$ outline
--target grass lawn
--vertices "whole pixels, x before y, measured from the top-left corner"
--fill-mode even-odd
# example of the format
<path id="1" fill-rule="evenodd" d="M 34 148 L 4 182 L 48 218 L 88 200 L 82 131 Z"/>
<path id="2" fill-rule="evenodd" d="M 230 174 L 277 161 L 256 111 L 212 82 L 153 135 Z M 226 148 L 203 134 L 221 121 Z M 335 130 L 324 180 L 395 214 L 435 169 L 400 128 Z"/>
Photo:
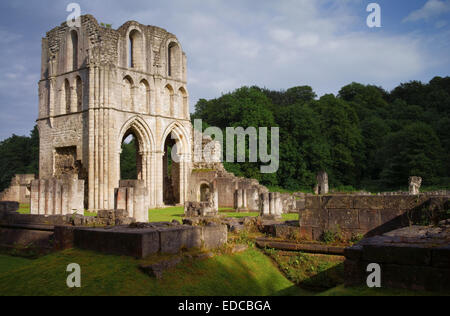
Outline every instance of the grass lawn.
<path id="1" fill-rule="evenodd" d="M 20 204 L 18 212 L 21 214 L 30 214 L 30 204 Z"/>
<path id="2" fill-rule="evenodd" d="M 295 295 L 310 295 L 314 293 L 300 289 L 287 279 L 283 275 L 274 265 L 269 258 L 256 249 L 252 249 L 237 255 L 221 255 L 210 259 L 198 261 L 184 261 L 177 267 L 166 272 L 162 280 L 157 280 L 146 275 L 139 270 L 138 265 L 144 261 L 126 257 L 103 255 L 91 252 L 72 249 L 33 260 L 20 259 L 7 256 L 0 256 L 0 295 L 26 295 L 41 296 L 45 295 L 58 296 L 62 295 L 77 296 L 87 295 L 106 296 L 128 295 L 137 296 L 149 295 L 156 296 L 187 295 L 198 296 L 250 296 Z M 68 275 L 66 268 L 69 263 L 78 263 L 81 267 L 81 275 L 82 289 L 69 289 L 66 285 L 66 279 Z"/>
<path id="3" fill-rule="evenodd" d="M 279 267 L 281 271 L 285 274 L 287 278 L 297 285 L 309 290 L 322 291 L 331 289 L 339 285 L 344 283 L 344 267 L 343 263 L 345 258 L 340 256 L 322 255 L 280 251 L 266 248 L 265 253 L 272 258 Z"/>
<path id="4" fill-rule="evenodd" d="M 149 222 L 170 222 L 176 220 L 181 223 L 184 216 L 184 207 L 169 207 L 171 208 L 158 209 L 154 209 L 149 211 Z M 240 218 L 247 217 L 256 217 L 260 215 L 256 212 L 243 213 L 239 213 L 235 212 L 230 209 L 220 209 L 220 213 L 228 217 Z M 290 221 L 299 220 L 298 214 L 283 214 L 283 220 Z"/>
<path id="5" fill-rule="evenodd" d="M 346 288 L 341 285 L 322 292 L 313 292 L 300 288 L 286 278 L 274 264 L 272 260 L 256 249 L 250 249 L 243 253 L 235 255 L 219 255 L 210 259 L 194 261 L 186 259 L 175 268 L 166 271 L 162 280 L 156 280 L 141 272 L 138 265 L 156 259 L 138 260 L 127 257 L 112 256 L 74 249 L 71 249 L 32 260 L 0 255 L 0 296 L 191 296 L 309 296 L 313 295 L 326 296 L 420 296 L 445 295 L 445 293 L 420 292 L 390 289 L 369 289 L 365 287 Z M 66 285 L 66 279 L 69 274 L 66 270 L 67 264 L 78 263 L 81 267 L 81 289 L 69 289 Z M 315 266 L 308 264 L 307 258 L 305 268 Z M 314 263 L 331 264 L 319 260 Z"/>
<path id="6" fill-rule="evenodd" d="M 157 209 L 149 210 L 149 222 L 170 222 L 177 219 L 181 224 L 184 214 L 184 207 L 172 207 L 161 209 Z M 240 218 L 247 217 L 255 217 L 260 214 L 256 212 L 246 213 L 237 213 L 229 209 L 220 209 L 220 212 L 228 217 Z M 21 214 L 30 214 L 30 204 L 20 204 L 20 207 L 18 211 Z M 283 220 L 290 221 L 294 221 L 299 219 L 298 214 L 283 214 Z M 85 211 L 84 214 L 86 216 L 96 216 L 96 213 Z"/>

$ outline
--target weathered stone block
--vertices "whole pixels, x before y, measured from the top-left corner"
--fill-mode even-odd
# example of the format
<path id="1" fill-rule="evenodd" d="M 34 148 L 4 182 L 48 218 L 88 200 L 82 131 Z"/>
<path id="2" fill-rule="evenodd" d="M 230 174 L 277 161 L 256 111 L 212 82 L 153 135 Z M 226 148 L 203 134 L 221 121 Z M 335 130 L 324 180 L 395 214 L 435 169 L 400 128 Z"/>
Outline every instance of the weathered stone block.
<path id="1" fill-rule="evenodd" d="M 353 199 L 353 206 L 355 209 L 376 210 L 380 210 L 384 208 L 385 208 L 384 201 L 385 196 L 354 196 Z"/>
<path id="2" fill-rule="evenodd" d="M 217 248 L 227 243 L 228 234 L 227 227 L 228 226 L 222 225 L 216 225 L 214 226 L 206 226 L 202 227 L 202 244 L 204 248 L 204 249 L 209 250 Z"/>
<path id="3" fill-rule="evenodd" d="M 329 209 L 353 209 L 353 196 L 326 196 L 322 197 L 322 207 Z"/>
<path id="4" fill-rule="evenodd" d="M 379 210 L 371 209 L 362 209 L 360 210 L 359 211 L 359 228 L 364 231 L 370 231 L 375 229 L 381 225 L 381 217 L 380 212 Z"/>
<path id="5" fill-rule="evenodd" d="M 321 208 L 321 197 L 319 196 L 309 196 L 305 198 L 305 208 L 308 209 L 317 209 Z"/>
<path id="6" fill-rule="evenodd" d="M 358 229 L 359 227 L 358 214 L 358 210 L 344 209 L 329 209 L 329 222 L 328 227 L 331 229 L 339 228 L 346 229 Z"/>
<path id="7" fill-rule="evenodd" d="M 417 265 L 419 266 L 424 265 L 426 266 L 431 264 L 431 249 L 414 247 L 415 246 L 401 245 L 398 244 L 394 246 L 388 247 L 384 245 L 365 245 L 364 248 L 363 260 L 369 262 L 378 263 L 407 265 Z"/>
<path id="8" fill-rule="evenodd" d="M 170 254 L 174 254 L 179 253 L 182 249 L 195 248 L 195 247 L 200 248 L 201 246 L 201 231 L 196 227 L 191 227 L 184 226 L 180 227 L 157 228 L 160 234 L 161 253 Z"/>
<path id="9" fill-rule="evenodd" d="M 324 228 L 328 227 L 329 220 L 328 211 L 323 209 L 305 209 L 307 210 L 300 211 L 300 217 L 299 224 L 300 222 L 300 227 L 305 227 L 309 226 L 314 227 L 324 227 Z"/>

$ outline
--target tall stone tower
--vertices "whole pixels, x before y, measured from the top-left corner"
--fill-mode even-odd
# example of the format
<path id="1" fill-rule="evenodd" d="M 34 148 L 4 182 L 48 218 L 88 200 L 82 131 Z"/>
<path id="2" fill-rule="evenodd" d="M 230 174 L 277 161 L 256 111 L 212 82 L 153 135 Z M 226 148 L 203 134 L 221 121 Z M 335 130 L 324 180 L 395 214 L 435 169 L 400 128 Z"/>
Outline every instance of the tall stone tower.
<path id="1" fill-rule="evenodd" d="M 39 85 L 39 110 L 38 125 L 40 137 L 40 178 L 45 179 L 74 173 L 86 181 L 85 205 L 89 210 L 114 209 L 114 194 L 120 180 L 120 156 L 122 142 L 131 134 L 136 138 L 138 150 L 136 156 L 138 179 L 144 181 L 149 194 L 149 207 L 158 207 L 168 204 L 186 202 L 188 177 L 191 172 L 192 135 L 193 131 L 190 121 L 187 84 L 187 59 L 177 38 L 163 29 L 152 26 L 146 26 L 132 21 L 126 23 L 117 30 L 100 26 L 93 16 L 87 15 L 81 17 L 81 28 L 71 28 L 65 23 L 48 32 L 42 43 L 42 67 Z M 169 148 L 175 145 L 180 161 L 169 164 Z"/>

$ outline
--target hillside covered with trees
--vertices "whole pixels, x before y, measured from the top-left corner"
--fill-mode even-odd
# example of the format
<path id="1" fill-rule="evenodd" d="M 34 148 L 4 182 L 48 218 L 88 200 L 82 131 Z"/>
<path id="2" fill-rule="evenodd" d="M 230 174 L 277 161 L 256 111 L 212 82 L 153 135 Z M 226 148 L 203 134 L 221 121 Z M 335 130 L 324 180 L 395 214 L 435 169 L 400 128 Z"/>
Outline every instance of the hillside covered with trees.
<path id="1" fill-rule="evenodd" d="M 378 191 L 403 189 L 407 186 L 408 178 L 412 175 L 423 176 L 425 186 L 448 187 L 450 182 L 450 77 L 442 78 L 436 77 L 427 84 L 415 81 L 400 85 L 389 93 L 379 87 L 353 83 L 342 88 L 337 96 L 329 94 L 318 99 L 312 88 L 307 86 L 296 87 L 283 91 L 273 91 L 256 87 L 244 87 L 213 100 L 199 100 L 193 119 L 202 119 L 205 126 L 217 126 L 225 131 L 225 127 L 269 127 L 278 126 L 280 130 L 280 167 L 277 174 L 260 174 L 258 164 L 225 164 L 227 169 L 239 176 L 256 178 L 266 185 L 279 187 L 290 190 L 311 190 L 315 182 L 315 174 L 321 170 L 328 171 L 331 185 L 335 187 L 350 186 L 354 188 Z"/>
<path id="2" fill-rule="evenodd" d="M 315 174 L 321 170 L 328 171 L 332 187 L 352 186 L 353 188 L 380 191 L 404 189 L 410 175 L 422 176 L 425 186 L 450 187 L 450 77 L 442 78 L 436 77 L 427 84 L 415 81 L 400 85 L 390 93 L 379 87 L 353 83 L 342 88 L 337 96 L 330 94 L 318 98 L 312 88 L 307 86 L 295 87 L 282 92 L 255 87 L 243 87 L 213 100 L 199 100 L 191 119 L 203 119 L 204 127 L 211 126 L 220 127 L 225 132 L 225 127 L 280 127 L 280 168 L 276 174 L 260 174 L 260 163 L 225 163 L 226 168 L 237 175 L 257 179 L 267 186 L 293 190 L 311 190 L 315 182 Z M 13 136 L 0 143 L 0 191 L 8 187 L 11 179 L 17 173 L 38 173 L 39 138 L 37 128 L 33 128 L 30 137 Z M 134 178 L 136 172 L 134 143 L 124 144 L 121 160 L 122 178 Z"/>

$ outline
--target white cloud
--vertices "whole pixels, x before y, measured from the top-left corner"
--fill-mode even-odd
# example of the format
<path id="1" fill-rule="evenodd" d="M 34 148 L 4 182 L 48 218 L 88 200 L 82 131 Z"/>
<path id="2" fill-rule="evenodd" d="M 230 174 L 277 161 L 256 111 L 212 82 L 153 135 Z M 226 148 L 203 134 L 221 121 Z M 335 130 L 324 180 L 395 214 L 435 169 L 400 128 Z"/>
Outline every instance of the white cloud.
<path id="1" fill-rule="evenodd" d="M 214 98 L 245 85 L 257 85 L 273 89 L 285 89 L 298 85 L 311 85 L 318 94 L 335 93 L 343 86 L 353 81 L 381 85 L 390 90 L 401 82 L 426 78 L 430 75 L 448 75 L 449 58 L 446 54 L 450 35 L 432 36 L 419 33 L 391 34 L 388 29 L 371 30 L 365 25 L 367 13 L 359 0 L 334 1 L 330 0 L 258 0 L 173 0 L 97 1 L 78 0 L 84 13 L 93 14 L 100 22 L 111 23 L 116 29 L 129 20 L 162 27 L 178 37 L 188 58 L 188 85 L 192 109 L 199 98 Z M 40 60 L 40 37 L 29 38 L 29 25 L 25 25 L 21 31 L 14 30 L 14 34 L 23 34 L 24 38 L 18 41 L 18 35 L 10 35 L 7 29 L 0 29 L 0 41 L 8 41 L 8 45 L 3 45 L 0 54 L 0 93 L 7 102 L 1 105 L 2 113 L 14 110 L 17 119 L 0 118 L 0 138 L 14 131 L 11 126 L 27 119 L 24 131 L 30 130 L 37 114 L 37 91 L 36 84 L 39 78 Z M 39 6 L 33 7 L 42 22 L 40 30 L 42 36 L 51 28 L 64 21 L 67 15 L 64 4 L 47 13 L 48 1 L 41 1 Z M 18 1 L 13 4 L 28 6 L 30 1 Z M 5 133 L 7 121 L 12 122 Z M 440 73 L 431 73 L 440 68 Z M 431 0 L 440 3 L 444 1 Z"/>
<path id="2" fill-rule="evenodd" d="M 450 0 L 428 0 L 423 7 L 418 10 L 411 12 L 402 22 L 416 22 L 422 20 L 429 20 L 429 19 L 450 11 Z"/>

